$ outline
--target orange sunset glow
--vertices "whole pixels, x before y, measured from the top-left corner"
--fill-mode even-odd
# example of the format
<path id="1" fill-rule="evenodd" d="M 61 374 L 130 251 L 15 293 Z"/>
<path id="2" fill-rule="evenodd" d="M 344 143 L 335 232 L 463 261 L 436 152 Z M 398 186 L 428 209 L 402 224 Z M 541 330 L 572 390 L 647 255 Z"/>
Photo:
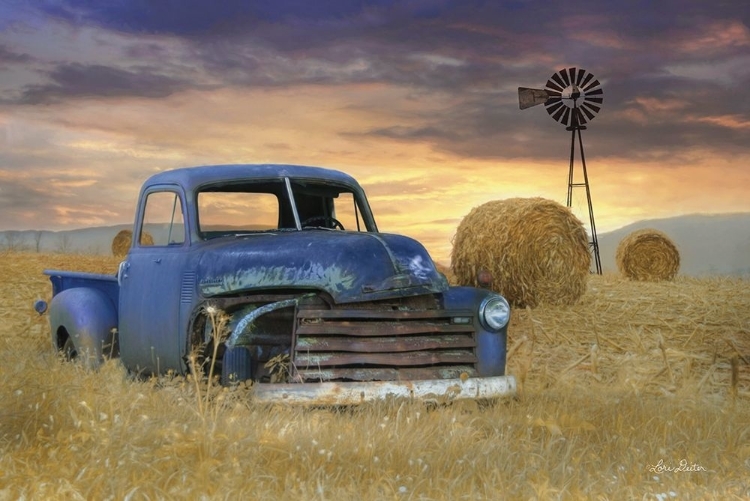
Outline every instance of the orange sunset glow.
<path id="1" fill-rule="evenodd" d="M 679 24 L 666 11 L 646 14 L 610 5 L 591 17 L 574 8 L 545 7 L 544 12 L 446 2 L 433 7 L 385 2 L 363 7 L 347 4 L 344 10 L 311 5 L 300 11 L 268 6 L 256 12 L 231 2 L 206 14 L 209 3 L 195 2 L 183 18 L 167 20 L 154 12 L 140 12 L 123 6 L 96 10 L 78 2 L 57 2 L 41 7 L 9 4 L 0 13 L 0 212 L 0 230 L 46 229 L 56 230 L 130 223 L 139 186 L 151 173 L 176 167 L 229 163 L 289 163 L 337 168 L 355 176 L 367 191 L 381 231 L 401 233 L 420 239 L 437 261 L 449 262 L 453 234 L 462 217 L 482 202 L 513 197 L 545 197 L 565 204 L 571 135 L 540 107 L 519 111 L 517 86 L 542 87 L 555 70 L 581 66 L 597 76 L 605 93 L 602 111 L 582 134 L 598 231 L 607 232 L 638 220 L 691 213 L 750 212 L 750 149 L 749 132 L 750 28 L 731 8 L 684 8 Z M 583 220 L 588 217 L 585 200 L 578 199 L 572 209 Z"/>

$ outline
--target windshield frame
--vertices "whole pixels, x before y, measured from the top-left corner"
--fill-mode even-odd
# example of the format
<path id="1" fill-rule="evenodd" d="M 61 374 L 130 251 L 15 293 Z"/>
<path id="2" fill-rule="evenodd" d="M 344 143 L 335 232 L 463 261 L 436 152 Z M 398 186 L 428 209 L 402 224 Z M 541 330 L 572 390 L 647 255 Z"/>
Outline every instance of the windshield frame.
<path id="1" fill-rule="evenodd" d="M 308 185 L 321 192 L 330 191 L 337 196 L 342 193 L 351 194 L 355 205 L 354 210 L 357 220 L 357 228 L 344 230 L 355 232 L 378 232 L 368 201 L 362 188 L 358 185 L 318 178 L 281 176 L 279 177 L 245 178 L 206 183 L 196 186 L 192 196 L 196 236 L 202 241 L 211 240 L 220 236 L 233 236 L 276 233 L 291 231 L 302 231 L 303 229 L 295 193 L 295 188 L 301 191 L 304 187 Z M 289 215 L 288 224 L 293 222 L 293 226 L 262 230 L 239 230 L 235 232 L 222 230 L 219 234 L 208 236 L 211 232 L 201 228 L 201 216 L 198 201 L 200 194 L 206 192 L 243 192 L 243 189 L 231 189 L 246 186 L 268 184 L 269 186 L 277 183 L 283 186 L 283 191 L 260 190 L 256 193 L 269 193 L 278 196 L 281 211 L 284 204 L 288 204 Z"/>

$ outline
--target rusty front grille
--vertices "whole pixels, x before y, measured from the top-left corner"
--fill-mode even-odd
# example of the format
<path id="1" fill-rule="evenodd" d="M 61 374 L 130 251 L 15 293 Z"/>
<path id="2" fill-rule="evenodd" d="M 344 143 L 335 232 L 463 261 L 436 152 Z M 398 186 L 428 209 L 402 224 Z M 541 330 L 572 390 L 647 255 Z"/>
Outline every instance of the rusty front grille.
<path id="1" fill-rule="evenodd" d="M 295 324 L 293 370 L 298 380 L 313 381 L 359 381 L 437 379 L 459 377 L 463 372 L 470 376 L 477 374 L 473 366 L 476 361 L 473 316 L 470 311 L 452 311 L 432 309 L 378 309 L 371 306 L 367 308 L 346 309 L 299 308 L 297 312 Z"/>

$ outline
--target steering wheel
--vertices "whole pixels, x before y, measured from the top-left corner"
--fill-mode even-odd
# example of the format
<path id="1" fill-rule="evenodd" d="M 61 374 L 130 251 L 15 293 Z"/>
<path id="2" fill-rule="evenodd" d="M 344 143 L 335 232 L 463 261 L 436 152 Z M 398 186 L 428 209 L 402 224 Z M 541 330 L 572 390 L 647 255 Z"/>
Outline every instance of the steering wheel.
<path id="1" fill-rule="evenodd" d="M 318 226 L 320 225 L 311 224 L 315 222 L 329 223 L 333 229 L 345 230 L 343 224 L 335 218 L 331 216 L 313 216 L 303 221 L 301 224 L 302 227 Z"/>

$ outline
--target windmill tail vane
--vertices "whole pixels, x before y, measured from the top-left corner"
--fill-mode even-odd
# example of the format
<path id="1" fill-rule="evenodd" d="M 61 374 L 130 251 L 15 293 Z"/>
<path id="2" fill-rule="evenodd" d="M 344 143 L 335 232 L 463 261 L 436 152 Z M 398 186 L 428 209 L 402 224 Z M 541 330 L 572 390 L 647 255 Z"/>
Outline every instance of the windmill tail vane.
<path id="1" fill-rule="evenodd" d="M 521 110 L 529 108 L 537 105 L 546 103 L 550 96 L 547 91 L 540 89 L 536 89 L 524 87 L 518 87 L 519 101 L 519 106 Z"/>

